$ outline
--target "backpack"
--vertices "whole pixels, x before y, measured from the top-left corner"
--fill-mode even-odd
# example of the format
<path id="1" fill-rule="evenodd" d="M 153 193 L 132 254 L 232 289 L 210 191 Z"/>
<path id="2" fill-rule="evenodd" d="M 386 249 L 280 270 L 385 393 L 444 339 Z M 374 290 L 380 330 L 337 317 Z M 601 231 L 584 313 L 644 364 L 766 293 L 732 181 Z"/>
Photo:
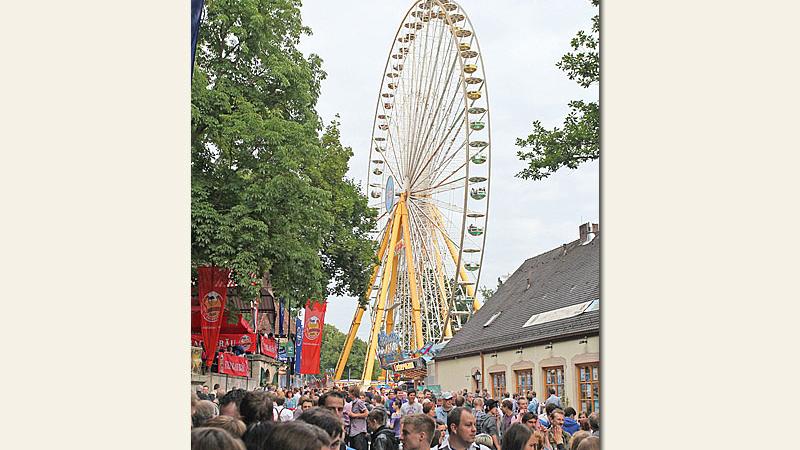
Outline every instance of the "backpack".
<path id="1" fill-rule="evenodd" d="M 399 450 L 400 446 L 400 440 L 395 434 L 393 430 L 387 428 L 382 430 L 378 434 L 378 436 L 383 435 L 386 437 L 389 442 L 389 450 Z"/>
<path id="2" fill-rule="evenodd" d="M 490 420 L 494 420 L 493 416 L 489 415 L 491 414 L 486 414 L 478 424 L 476 424 L 477 432 L 479 434 L 488 434 L 488 426 Z"/>

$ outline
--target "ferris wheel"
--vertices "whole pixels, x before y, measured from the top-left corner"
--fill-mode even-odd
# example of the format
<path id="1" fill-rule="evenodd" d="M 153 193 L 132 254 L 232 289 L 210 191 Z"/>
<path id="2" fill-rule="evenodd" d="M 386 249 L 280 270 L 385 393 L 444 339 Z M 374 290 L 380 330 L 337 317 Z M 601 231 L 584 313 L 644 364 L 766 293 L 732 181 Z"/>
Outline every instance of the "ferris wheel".
<path id="1" fill-rule="evenodd" d="M 410 7 L 397 30 L 381 77 L 372 133 L 367 186 L 370 206 L 378 210 L 378 226 L 375 238 L 380 244 L 376 264 L 366 296 L 370 311 L 371 331 L 363 373 L 363 383 L 370 382 L 380 332 L 395 333 L 402 348 L 413 351 L 427 344 L 449 340 L 482 305 L 475 295 L 481 272 L 487 223 L 491 166 L 491 139 L 487 88 L 481 51 L 470 20 L 458 2 L 444 0 L 419 0 Z M 336 378 L 340 380 L 366 307 L 358 307 L 336 370 Z"/>

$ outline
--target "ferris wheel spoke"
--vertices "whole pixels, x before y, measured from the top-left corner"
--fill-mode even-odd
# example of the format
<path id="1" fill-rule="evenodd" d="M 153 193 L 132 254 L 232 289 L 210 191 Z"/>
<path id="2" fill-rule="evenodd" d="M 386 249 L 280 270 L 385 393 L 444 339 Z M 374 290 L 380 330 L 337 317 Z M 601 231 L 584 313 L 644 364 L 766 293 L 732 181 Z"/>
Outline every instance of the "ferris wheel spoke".
<path id="1" fill-rule="evenodd" d="M 453 232 L 447 230 L 445 227 L 444 221 L 439 219 L 441 215 L 438 211 L 437 206 L 433 204 L 426 205 L 430 207 L 434 213 L 432 218 L 422 207 L 415 205 L 416 209 L 420 215 L 420 217 L 426 219 L 428 223 L 441 233 L 449 241 L 457 248 L 460 248 L 460 243 L 456 242 L 455 238 L 451 236 Z"/>
<path id="2" fill-rule="evenodd" d="M 422 198 L 435 195 L 457 190 L 463 190 L 465 186 L 465 177 L 462 177 L 455 180 L 445 183 L 441 183 L 435 187 L 428 188 L 423 190 L 417 191 L 410 194 L 413 198 Z"/>
<path id="3" fill-rule="evenodd" d="M 433 177 L 440 171 L 443 165 L 455 158 L 467 143 L 466 139 L 462 141 L 458 139 L 459 134 L 463 126 L 463 109 L 462 109 L 445 135 L 442 139 L 433 158 L 433 169 L 429 170 L 426 177 L 419 179 L 416 184 L 423 184 L 434 181 Z M 447 139 L 453 131 L 455 129 L 455 135 L 447 144 Z M 457 147 L 453 147 L 457 139 L 460 143 Z M 443 152 L 438 150 L 444 148 Z M 443 147 L 446 143 L 447 147 Z M 418 177 L 423 174 L 421 172 Z M 451 149 L 453 152 L 451 155 Z"/>
<path id="4" fill-rule="evenodd" d="M 448 121 L 442 120 L 436 128 L 435 132 L 431 140 L 430 146 L 433 150 L 430 153 L 424 164 L 416 166 L 412 175 L 412 185 L 416 183 L 424 171 L 436 157 L 442 154 L 441 149 L 445 148 L 445 153 L 447 153 L 455 140 L 456 140 L 461 127 L 456 130 L 455 136 L 450 142 L 450 146 L 444 147 L 449 137 L 456 128 L 456 126 L 460 123 L 463 116 L 463 108 L 460 107 L 456 109 L 459 111 L 452 123 L 448 125 Z M 447 117 L 451 114 L 455 101 L 455 97 L 450 103 L 443 117 Z M 441 136 L 439 135 L 445 133 Z"/>
<path id="5" fill-rule="evenodd" d="M 433 73 L 429 74 L 429 83 L 426 98 L 426 103 L 431 95 L 432 88 L 436 85 L 436 92 L 441 92 L 432 108 L 434 114 L 427 114 L 423 116 L 423 120 L 420 126 L 420 131 L 424 130 L 426 131 L 416 149 L 416 157 L 414 160 L 414 164 L 411 169 L 412 177 L 415 172 L 420 160 L 431 151 L 425 151 L 429 147 L 433 147 L 433 145 L 427 145 L 433 131 L 438 131 L 438 126 L 445 121 L 441 120 L 437 121 L 439 115 L 443 110 L 442 106 L 447 96 L 451 97 L 451 105 L 456 96 L 451 91 L 454 83 L 445 83 L 453 74 L 458 61 L 458 58 L 452 58 L 447 71 L 441 71 L 437 74 Z M 449 52 L 452 48 L 452 40 L 448 40 L 448 48 L 444 51 Z M 450 110 L 447 110 L 442 117 L 446 117 Z M 437 60 L 439 50 L 437 48 Z M 444 89 L 440 88 L 444 84 Z"/>

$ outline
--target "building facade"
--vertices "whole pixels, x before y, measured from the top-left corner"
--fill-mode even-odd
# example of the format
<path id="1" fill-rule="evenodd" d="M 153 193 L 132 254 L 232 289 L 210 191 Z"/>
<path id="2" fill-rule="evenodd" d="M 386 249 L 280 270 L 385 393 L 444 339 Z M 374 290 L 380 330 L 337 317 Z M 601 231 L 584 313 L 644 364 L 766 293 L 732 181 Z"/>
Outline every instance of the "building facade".
<path id="1" fill-rule="evenodd" d="M 589 223 L 579 226 L 579 239 L 525 261 L 442 350 L 429 368 L 435 375 L 435 380 L 442 390 L 486 390 L 494 398 L 500 398 L 505 392 L 516 393 L 535 391 L 540 402 L 546 399 L 548 388 L 554 388 L 565 406 L 572 406 L 579 412 L 599 411 L 600 397 L 600 352 L 599 329 L 600 321 L 599 302 L 600 298 L 599 255 L 600 241 L 598 225 Z"/>

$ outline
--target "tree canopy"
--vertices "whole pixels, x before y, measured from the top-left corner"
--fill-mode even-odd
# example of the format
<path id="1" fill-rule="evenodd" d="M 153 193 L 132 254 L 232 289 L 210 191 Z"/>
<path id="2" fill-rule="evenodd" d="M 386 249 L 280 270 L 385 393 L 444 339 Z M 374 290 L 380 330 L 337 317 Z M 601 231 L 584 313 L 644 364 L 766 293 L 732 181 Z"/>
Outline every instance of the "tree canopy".
<path id="1" fill-rule="evenodd" d="M 375 227 L 375 212 L 367 207 L 367 201 L 353 181 L 345 178 L 352 150 L 340 143 L 338 117 L 325 127 L 315 108 L 325 74 L 318 55 L 305 56 L 296 48 L 302 35 L 311 33 L 301 22 L 299 0 L 207 0 L 204 21 L 201 27 L 192 86 L 191 154 L 192 158 L 191 255 L 192 268 L 208 264 L 231 268 L 242 298 L 257 298 L 261 284 L 261 274 L 268 271 L 275 294 L 299 307 L 308 298 L 323 298 L 329 294 L 364 296 L 376 250 L 367 233 Z"/>
<path id="2" fill-rule="evenodd" d="M 565 119 L 562 127 L 555 127 L 551 130 L 545 129 L 539 120 L 533 121 L 533 132 L 525 139 L 517 139 L 516 145 L 522 147 L 517 153 L 520 159 L 529 163 L 528 167 L 519 172 L 516 176 L 526 179 L 540 180 L 550 176 L 562 167 L 577 168 L 581 163 L 597 159 L 600 154 L 600 122 L 599 101 L 589 102 L 576 100 L 568 103 L 570 111 Z M 599 53 L 599 13 L 592 18 L 591 32 L 579 31 L 571 41 L 572 52 L 565 54 L 555 66 L 566 72 L 570 80 L 575 80 L 580 86 L 587 88 L 600 81 Z M 599 6 L 599 0 L 590 0 L 594 6 Z"/>

